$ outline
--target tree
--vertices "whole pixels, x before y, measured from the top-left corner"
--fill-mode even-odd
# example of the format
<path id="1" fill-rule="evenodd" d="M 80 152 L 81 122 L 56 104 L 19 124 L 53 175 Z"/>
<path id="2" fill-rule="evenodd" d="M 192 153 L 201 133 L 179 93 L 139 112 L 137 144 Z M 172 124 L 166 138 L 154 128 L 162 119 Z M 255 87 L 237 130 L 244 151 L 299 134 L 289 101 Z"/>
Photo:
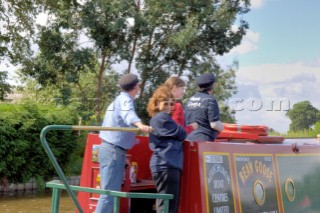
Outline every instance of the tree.
<path id="1" fill-rule="evenodd" d="M 15 63 L 24 58 L 24 56 L 30 54 L 30 42 L 29 37 L 33 32 L 35 26 L 33 25 L 36 12 L 36 8 L 32 6 L 34 1 L 30 0 L 5 0 L 1 1 L 0 8 L 0 23 L 1 27 L 0 38 L 0 62 L 7 58 L 10 62 Z"/>
<path id="2" fill-rule="evenodd" d="M 237 31 L 230 30 L 236 19 L 237 15 L 248 12 L 248 1 L 200 1 L 176 1 L 168 0 L 159 2 L 152 0 L 150 1 L 145 1 L 143 12 L 143 26 L 135 31 L 136 36 L 140 37 L 137 43 L 138 49 L 136 59 L 136 66 L 142 78 L 142 96 L 145 88 L 157 82 L 159 80 L 150 78 L 150 73 L 157 73 L 169 75 L 175 74 L 179 76 L 186 75 L 191 80 L 200 74 L 206 71 L 219 70 L 219 66 L 215 63 L 214 56 L 226 53 L 235 46 L 239 44 L 248 26 L 245 21 L 240 21 L 239 27 Z M 137 28 L 139 27 L 139 23 L 137 23 Z"/>
<path id="3" fill-rule="evenodd" d="M 28 0 L 24 1 L 20 1 L 6 0 L 0 2 L 0 29 L 1 27 L 0 36 L 0 63 L 6 60 L 9 62 L 16 63 L 23 58 L 23 55 L 30 53 L 29 48 L 29 40 L 23 35 L 28 36 L 28 32 L 31 32 L 33 28 L 31 22 L 29 22 L 31 16 L 28 18 L 29 15 L 33 13 L 33 9 L 30 5 L 31 1 Z M 7 81 L 7 72 L 0 70 L 0 100 L 4 100 L 5 95 L 11 92 L 11 88 Z"/>
<path id="4" fill-rule="evenodd" d="M 4 99 L 6 94 L 10 93 L 12 88 L 9 83 L 6 82 L 7 76 L 7 72 L 1 72 L 0 70 L 0 101 L 4 101 Z"/>
<path id="5" fill-rule="evenodd" d="M 309 101 L 303 101 L 295 104 L 293 106 L 286 114 L 286 115 L 291 121 L 289 128 L 289 131 L 293 131 L 304 130 L 310 129 L 320 118 L 320 114 L 318 108 L 317 110 L 314 106 L 313 107 Z"/>
<path id="6" fill-rule="evenodd" d="M 221 101 L 227 100 L 235 91 L 228 88 L 235 89 L 234 82 L 235 73 L 233 69 L 224 70 L 215 61 L 216 55 L 221 55 L 228 52 L 235 46 L 239 44 L 248 27 L 248 23 L 240 19 L 237 30 L 233 30 L 238 16 L 247 13 L 249 9 L 249 0 L 215 1 L 202 1 L 192 0 L 188 1 L 166 0 L 161 1 L 149 0 L 142 1 L 112 0 L 88 0 L 80 4 L 76 1 L 60 0 L 57 8 L 50 7 L 48 12 L 52 17 L 46 26 L 39 31 L 40 62 L 45 61 L 49 66 L 42 67 L 35 69 L 34 57 L 24 64 L 24 70 L 27 75 L 51 84 L 62 84 L 66 81 L 58 82 L 59 76 L 65 76 L 69 73 L 78 76 L 87 69 L 97 74 L 96 83 L 95 102 L 96 118 L 101 121 L 101 103 L 103 91 L 103 78 L 108 70 L 116 63 L 123 65 L 120 72 L 138 72 L 141 79 L 141 85 L 140 102 L 146 103 L 152 91 L 168 77 L 172 75 L 185 76 L 192 82 L 195 77 L 205 72 L 214 72 L 220 80 L 219 96 Z M 78 41 L 83 34 L 93 44 L 85 50 Z M 93 62 L 93 54 L 94 54 L 99 67 L 95 70 L 85 62 Z M 84 57 L 79 61 L 81 68 L 71 65 L 79 54 Z M 85 57 L 92 57 L 86 60 Z"/>
<path id="7" fill-rule="evenodd" d="M 94 110 L 95 104 L 95 98 L 94 98 L 96 82 L 95 81 L 96 77 L 96 73 L 86 72 L 79 76 L 79 79 L 75 82 L 68 82 L 64 79 L 64 87 L 58 84 L 52 84 L 42 85 L 36 80 L 32 78 L 27 78 L 20 73 L 19 78 L 23 84 L 16 89 L 24 96 L 24 99 L 35 101 L 44 105 L 50 105 L 52 104 L 63 107 L 68 108 L 70 107 L 76 110 L 80 117 L 80 123 L 83 125 L 99 125 L 96 121 Z M 104 76 L 103 81 L 104 85 L 108 85 L 108 88 L 103 88 L 104 92 L 102 98 L 103 107 L 114 99 L 119 92 L 117 86 L 118 78 L 118 74 L 112 71 L 109 74 L 109 72 Z"/>
<path id="8" fill-rule="evenodd" d="M 0 33 L 0 63 L 4 63 L 16 65 L 21 64 L 24 60 L 32 55 L 31 47 L 35 33 L 36 27 L 35 23 L 38 14 L 48 8 L 56 8 L 57 5 L 55 0 L 2 0 L 0 4 L 0 26 L 1 30 Z M 4 95 L 11 92 L 10 85 L 7 83 L 8 77 L 6 72 L 0 70 L 0 99 L 3 99 Z"/>
<path id="9" fill-rule="evenodd" d="M 42 86 L 55 85 L 59 85 L 63 100 L 68 100 L 72 95 L 72 86 L 76 86 L 82 91 L 81 96 L 84 100 L 87 98 L 78 80 L 89 73 L 95 73 L 95 84 L 96 90 L 94 96 L 89 98 L 95 100 L 95 109 L 98 122 L 102 120 L 100 115 L 103 105 L 103 97 L 107 97 L 103 93 L 106 81 L 110 86 L 106 93 L 112 92 L 113 80 L 119 75 L 112 71 L 110 65 L 119 60 L 118 54 L 124 52 L 122 46 L 126 46 L 128 42 L 123 41 L 125 36 L 118 30 L 120 24 L 120 28 L 125 28 L 126 19 L 120 20 L 116 23 L 112 23 L 112 16 L 120 17 L 122 13 L 117 8 L 118 3 L 114 1 L 115 4 L 114 11 L 106 8 L 102 12 L 98 10 L 103 7 L 101 2 L 97 1 L 88 1 L 83 5 L 78 4 L 77 1 L 61 1 L 58 2 L 58 7 L 53 7 L 49 8 L 48 12 L 53 19 L 49 19 L 47 25 L 39 28 L 39 38 L 36 42 L 39 47 L 39 54 L 24 61 L 21 71 L 25 76 L 35 78 Z M 87 48 L 83 47 L 77 42 L 79 38 L 85 31 L 94 42 L 94 46 Z M 123 11 L 128 10 L 123 0 L 122 5 L 124 5 Z M 106 78 L 106 74 L 109 74 L 109 78 Z"/>

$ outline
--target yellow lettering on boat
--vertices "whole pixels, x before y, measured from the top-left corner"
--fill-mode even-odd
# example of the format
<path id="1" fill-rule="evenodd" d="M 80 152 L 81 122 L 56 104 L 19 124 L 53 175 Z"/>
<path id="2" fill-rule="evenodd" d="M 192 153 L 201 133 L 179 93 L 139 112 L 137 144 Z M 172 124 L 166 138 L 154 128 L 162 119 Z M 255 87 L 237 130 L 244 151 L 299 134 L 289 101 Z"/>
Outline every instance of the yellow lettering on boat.
<path id="1" fill-rule="evenodd" d="M 239 171 L 239 175 L 243 183 L 245 183 L 248 178 L 252 175 L 254 171 L 253 169 L 253 165 L 251 161 L 250 161 L 243 166 L 242 167 L 240 173 Z"/>
<path id="2" fill-rule="evenodd" d="M 238 174 L 243 184 L 254 174 L 262 175 L 263 176 L 271 183 L 272 181 L 273 173 L 271 168 L 266 164 L 260 161 L 256 160 L 254 162 L 254 167 L 252 161 L 247 162 L 246 164 L 241 167 L 241 169 Z"/>
<path id="3" fill-rule="evenodd" d="M 267 165 L 260 161 L 256 160 L 255 163 L 255 172 L 262 175 L 271 183 L 273 175 L 273 172 L 272 171 Z"/>

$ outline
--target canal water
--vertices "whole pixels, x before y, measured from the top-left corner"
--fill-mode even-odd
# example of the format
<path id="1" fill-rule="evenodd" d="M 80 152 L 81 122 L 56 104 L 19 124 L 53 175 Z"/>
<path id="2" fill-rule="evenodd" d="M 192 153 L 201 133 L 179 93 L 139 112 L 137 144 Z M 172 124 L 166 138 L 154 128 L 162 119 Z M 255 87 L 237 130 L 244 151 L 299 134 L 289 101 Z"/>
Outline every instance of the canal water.
<path id="1" fill-rule="evenodd" d="M 3 213 L 50 213 L 51 209 L 51 198 L 52 192 L 43 192 L 41 193 L 34 193 L 15 195 L 0 195 L 0 212 Z M 61 193 L 60 206 L 59 212 L 64 213 L 75 213 L 76 208 L 71 198 L 66 191 Z"/>

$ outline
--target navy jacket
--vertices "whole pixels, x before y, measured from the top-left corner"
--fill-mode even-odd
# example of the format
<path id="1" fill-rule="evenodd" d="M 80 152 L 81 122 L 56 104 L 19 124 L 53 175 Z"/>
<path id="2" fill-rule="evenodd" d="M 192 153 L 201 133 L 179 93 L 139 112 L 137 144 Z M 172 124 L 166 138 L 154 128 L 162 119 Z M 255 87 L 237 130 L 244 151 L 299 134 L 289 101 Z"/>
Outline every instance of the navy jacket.
<path id="1" fill-rule="evenodd" d="M 151 172 L 153 173 L 167 169 L 173 168 L 182 170 L 183 162 L 183 156 L 182 141 L 186 138 L 187 134 L 185 130 L 172 119 L 170 115 L 164 112 L 160 112 L 153 116 L 150 121 L 150 125 L 154 130 L 149 136 L 149 144 L 150 148 L 153 152 L 151 157 L 150 164 Z"/>
<path id="2" fill-rule="evenodd" d="M 187 140 L 192 141 L 214 141 L 217 135 L 217 131 L 211 128 L 210 123 L 215 122 L 220 120 L 220 114 L 218 104 L 214 96 L 209 94 L 206 92 L 198 92 L 188 100 L 185 106 L 185 112 L 186 126 L 194 122 L 198 122 L 198 129 L 194 130 L 188 135 Z"/>

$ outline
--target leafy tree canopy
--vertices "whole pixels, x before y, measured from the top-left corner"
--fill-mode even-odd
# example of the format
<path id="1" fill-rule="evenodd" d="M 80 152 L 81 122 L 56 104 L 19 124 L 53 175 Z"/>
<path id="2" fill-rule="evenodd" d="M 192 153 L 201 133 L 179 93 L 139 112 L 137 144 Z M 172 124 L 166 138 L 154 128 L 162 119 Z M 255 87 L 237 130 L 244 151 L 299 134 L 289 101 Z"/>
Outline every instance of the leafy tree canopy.
<path id="1" fill-rule="evenodd" d="M 24 60 L 32 55 L 32 51 L 31 47 L 34 40 L 34 36 L 36 31 L 36 26 L 35 22 L 38 14 L 50 8 L 57 8 L 57 4 L 55 0 L 2 0 L 0 4 L 0 63 L 3 63 L 16 65 L 21 64 Z M 7 74 L 2 70 L 0 70 L 0 100 L 2 100 L 5 94 L 10 93 L 9 85 L 7 82 Z"/>
<path id="2" fill-rule="evenodd" d="M 194 0 L 186 1 L 168 0 L 158 1 L 152 0 L 138 1 L 116 0 L 97 0 L 79 1 L 61 0 L 51 6 L 46 8 L 50 18 L 46 26 L 40 28 L 37 43 L 39 47 L 39 54 L 25 62 L 22 71 L 25 75 L 33 77 L 42 85 L 76 83 L 82 74 L 89 72 L 96 73 L 95 84 L 95 109 L 98 122 L 101 118 L 103 88 L 107 87 L 103 79 L 107 71 L 112 69 L 115 64 L 121 63 L 120 72 L 137 72 L 141 79 L 141 88 L 140 99 L 141 103 L 146 103 L 152 91 L 168 77 L 172 75 L 185 76 L 192 82 L 195 77 L 205 72 L 214 72 L 220 80 L 216 95 L 222 102 L 235 93 L 236 89 L 234 82 L 236 65 L 224 70 L 215 62 L 215 57 L 228 52 L 235 46 L 239 44 L 248 27 L 247 22 L 238 18 L 249 11 L 249 0 L 215 1 L 200 1 Z M 81 38 L 85 38 L 92 44 L 86 47 L 80 42 Z"/>
<path id="3" fill-rule="evenodd" d="M 6 59 L 15 64 L 21 61 L 25 56 L 30 54 L 30 45 L 31 39 L 35 29 L 35 25 L 34 25 L 36 16 L 40 10 L 39 4 L 44 5 L 46 1 L 42 0 L 2 0 L 0 6 L 0 24 L 1 28 L 0 37 L 0 62 Z"/>
<path id="4" fill-rule="evenodd" d="M 311 128 L 316 122 L 320 120 L 320 115 L 319 110 L 314 107 L 309 101 L 304 101 L 294 104 L 293 107 L 286 114 L 286 115 L 291 121 L 289 128 L 289 131 L 293 131 L 304 130 Z"/>

